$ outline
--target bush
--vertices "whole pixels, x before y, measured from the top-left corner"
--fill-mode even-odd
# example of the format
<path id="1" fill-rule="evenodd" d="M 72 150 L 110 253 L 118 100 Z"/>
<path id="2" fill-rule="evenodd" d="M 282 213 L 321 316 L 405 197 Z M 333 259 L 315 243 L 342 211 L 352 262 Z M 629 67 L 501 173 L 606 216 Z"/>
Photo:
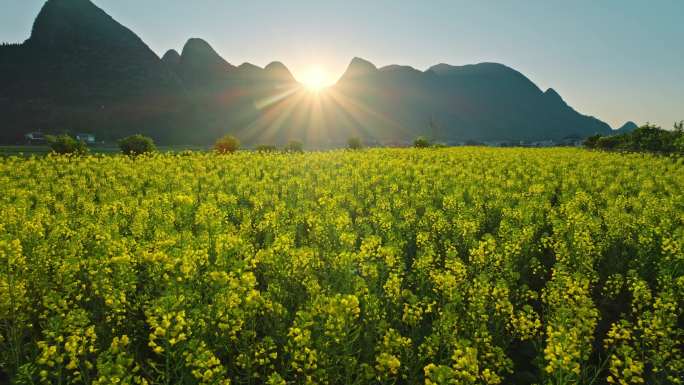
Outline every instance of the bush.
<path id="1" fill-rule="evenodd" d="M 675 123 L 674 128 L 674 134 L 675 138 L 673 142 L 674 147 L 676 152 L 680 154 L 684 154 L 684 121 L 680 121 L 679 123 Z"/>
<path id="2" fill-rule="evenodd" d="M 139 134 L 124 138 L 119 141 L 119 145 L 121 152 L 127 155 L 139 155 L 156 151 L 156 147 L 153 140 L 153 139 Z"/>
<path id="3" fill-rule="evenodd" d="M 596 135 L 588 136 L 590 137 L 586 138 L 583 144 L 586 148 L 596 148 L 598 142 L 601 137 L 601 135 L 597 134 Z"/>
<path id="4" fill-rule="evenodd" d="M 669 153 L 675 151 L 674 144 L 677 139 L 677 131 L 668 131 L 654 125 L 647 124 L 647 125 L 637 128 L 629 134 L 630 144 L 629 146 L 631 150 L 638 151 L 654 152 Z"/>
<path id="5" fill-rule="evenodd" d="M 300 153 L 303 152 L 303 143 L 295 140 L 291 140 L 293 141 L 289 141 L 287 145 L 285 146 L 284 151 L 289 152 L 296 152 Z"/>
<path id="6" fill-rule="evenodd" d="M 673 144 L 676 152 L 680 154 L 684 154 L 684 135 L 679 135 L 679 137 L 675 140 Z"/>
<path id="7" fill-rule="evenodd" d="M 426 148 L 430 147 L 430 143 L 425 137 L 419 136 L 421 137 L 418 137 L 414 140 L 413 145 L 416 148 Z"/>
<path id="8" fill-rule="evenodd" d="M 355 137 L 348 139 L 348 148 L 352 150 L 358 150 L 362 148 L 363 148 L 363 144 L 360 138 L 356 137 Z"/>
<path id="9" fill-rule="evenodd" d="M 53 152 L 60 154 L 73 154 L 82 155 L 88 153 L 89 149 L 85 143 L 65 134 L 66 135 L 52 136 L 46 136 L 47 141 Z"/>
<path id="10" fill-rule="evenodd" d="M 268 153 L 269 152 L 273 152 L 277 151 L 277 147 L 274 145 L 266 145 L 262 144 L 255 147 L 255 151 L 260 152 Z"/>
<path id="11" fill-rule="evenodd" d="M 617 135 L 613 136 L 607 136 L 598 138 L 596 142 L 595 147 L 600 149 L 607 150 L 614 150 L 624 148 L 626 143 L 626 137 L 623 135 Z"/>
<path id="12" fill-rule="evenodd" d="M 654 125 L 646 124 L 629 133 L 617 135 L 607 136 L 594 135 L 585 140 L 584 146 L 588 148 L 598 149 L 611 151 L 620 150 L 642 152 L 649 152 L 666 154 L 675 153 L 683 154 L 684 146 L 684 133 L 680 124 L 675 124 L 674 130 L 668 131 Z"/>
<path id="13" fill-rule="evenodd" d="M 232 153 L 240 149 L 240 144 L 239 140 L 235 137 L 231 135 L 225 135 L 217 140 L 214 145 L 215 151 L 221 154 Z"/>

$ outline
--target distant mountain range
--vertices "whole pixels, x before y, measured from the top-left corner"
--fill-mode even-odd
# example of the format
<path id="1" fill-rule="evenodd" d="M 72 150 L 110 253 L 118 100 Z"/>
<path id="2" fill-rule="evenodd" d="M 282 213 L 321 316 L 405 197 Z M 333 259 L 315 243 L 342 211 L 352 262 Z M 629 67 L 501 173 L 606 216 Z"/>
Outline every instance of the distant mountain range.
<path id="1" fill-rule="evenodd" d="M 100 139 L 111 140 L 135 133 L 153 136 L 160 143 L 210 143 L 221 134 L 232 133 L 248 144 L 279 144 L 294 138 L 313 146 L 328 146 L 343 143 L 352 136 L 383 143 L 403 143 L 421 135 L 440 142 L 479 141 L 531 141 L 586 137 L 595 134 L 611 134 L 611 127 L 596 118 L 580 114 L 564 102 L 560 95 L 552 89 L 543 91 L 522 74 L 502 64 L 488 63 L 460 66 L 438 64 L 425 71 L 395 65 L 379 68 L 365 60 L 355 57 L 337 84 L 317 95 L 302 87 L 282 63 L 274 62 L 263 68 L 247 63 L 236 66 L 223 59 L 205 40 L 190 38 L 180 53 L 171 49 L 161 59 L 137 36 L 88 0 L 48 0 L 36 18 L 30 38 L 22 44 L 0 46 L 0 142 L 19 142 L 25 133 L 35 131 L 54 132 L 65 131 L 94 133 Z"/>

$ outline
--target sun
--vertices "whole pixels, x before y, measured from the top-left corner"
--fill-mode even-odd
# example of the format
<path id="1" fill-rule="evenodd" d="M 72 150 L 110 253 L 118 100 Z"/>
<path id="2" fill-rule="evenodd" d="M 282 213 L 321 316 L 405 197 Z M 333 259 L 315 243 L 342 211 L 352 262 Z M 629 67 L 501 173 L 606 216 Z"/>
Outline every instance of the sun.
<path id="1" fill-rule="evenodd" d="M 302 85 L 310 91 L 315 92 L 319 92 L 323 90 L 333 84 L 331 78 L 327 72 L 320 67 L 315 66 L 310 68 L 303 73 L 300 77 L 300 81 Z"/>

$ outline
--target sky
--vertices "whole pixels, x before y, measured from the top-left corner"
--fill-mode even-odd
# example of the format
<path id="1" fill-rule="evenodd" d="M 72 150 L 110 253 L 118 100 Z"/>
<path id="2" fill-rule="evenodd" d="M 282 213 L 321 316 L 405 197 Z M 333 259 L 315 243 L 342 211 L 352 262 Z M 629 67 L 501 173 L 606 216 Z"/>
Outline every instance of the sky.
<path id="1" fill-rule="evenodd" d="M 573 107 L 581 113 L 595 116 L 616 128 L 630 119 L 638 124 L 649 122 L 671 129 L 673 122 L 684 118 L 684 0 L 573 0 L 478 1 L 444 0 L 344 0 L 239 1 L 235 0 L 92 0 L 118 21 L 134 31 L 159 55 L 172 48 L 180 51 L 187 38 L 199 37 L 208 41 L 226 60 L 237 65 L 244 61 L 263 66 L 274 60 L 283 61 L 300 81 L 313 73 L 333 83 L 342 74 L 353 57 L 361 57 L 379 66 L 394 64 L 409 65 L 422 70 L 439 63 L 459 65 L 483 62 L 503 63 L 523 73 L 542 89 L 553 88 Z M 32 23 L 44 0 L 0 0 L 0 42 L 21 42 L 29 36 Z"/>

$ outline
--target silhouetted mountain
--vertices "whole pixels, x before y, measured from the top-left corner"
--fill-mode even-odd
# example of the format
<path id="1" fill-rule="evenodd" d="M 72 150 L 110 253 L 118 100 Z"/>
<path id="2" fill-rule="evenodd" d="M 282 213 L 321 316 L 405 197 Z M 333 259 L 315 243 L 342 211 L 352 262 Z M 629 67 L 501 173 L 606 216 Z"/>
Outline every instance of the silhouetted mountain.
<path id="1" fill-rule="evenodd" d="M 3 120 L 0 132 L 3 141 L 13 141 L 24 132 L 39 130 L 57 130 L 90 131 L 96 129 L 103 137 L 118 137 L 145 127 L 145 132 L 160 136 L 177 120 L 169 112 L 179 111 L 177 99 L 182 95 L 182 87 L 178 78 L 169 71 L 143 41 L 88 0 L 48 0 L 35 20 L 30 38 L 22 44 L 0 52 L 0 113 L 8 118 Z"/>
<path id="2" fill-rule="evenodd" d="M 266 76 L 272 79 L 277 80 L 288 82 L 297 82 L 287 67 L 283 63 L 275 61 L 270 63 L 264 68 L 267 74 Z"/>
<path id="3" fill-rule="evenodd" d="M 265 69 L 249 63 L 244 63 L 236 67 L 219 55 L 210 44 L 201 39 L 193 38 L 185 44 L 178 65 L 175 69 L 193 103 L 193 140 L 210 144 L 215 139 L 229 131 L 235 132 L 249 126 L 268 110 L 262 106 L 264 100 L 270 100 L 281 92 L 283 88 L 292 89 L 301 88 L 284 65 L 280 63 L 272 63 Z"/>
<path id="4" fill-rule="evenodd" d="M 561 139 L 570 136 L 582 136 L 610 132 L 610 127 L 597 119 L 579 114 L 565 103 L 561 97 L 552 89 L 543 92 L 524 75 L 504 65 L 493 63 L 459 66 L 439 64 L 423 72 L 410 67 L 393 65 L 376 70 L 374 65 L 358 57 L 350 63 L 349 68 L 335 88 L 349 99 L 361 101 L 377 115 L 383 118 L 374 119 L 375 130 L 384 125 L 383 135 L 394 135 L 397 140 L 408 140 L 417 135 L 423 135 L 439 141 L 451 142 L 474 140 L 480 141 Z"/>
<path id="5" fill-rule="evenodd" d="M 380 68 L 362 58 L 354 58 L 338 83 L 320 94 L 311 93 L 300 86 L 285 65 L 276 61 L 263 68 L 249 63 L 233 66 L 205 41 L 197 38 L 187 40 L 181 54 L 171 49 L 161 59 L 137 36 L 88 0 L 48 0 L 36 18 L 30 38 L 22 44 L 0 46 L 0 141 L 16 141 L 29 130 L 91 132 L 101 139 L 115 139 L 133 133 L 147 134 L 164 143 L 208 143 L 229 131 L 248 143 L 282 143 L 292 139 L 302 140 L 312 147 L 344 143 L 351 135 L 387 143 L 407 142 L 419 135 L 446 142 L 496 140 L 507 141 L 557 139 L 610 133 L 610 128 L 598 119 L 578 114 L 552 88 L 543 92 L 521 73 L 501 64 L 488 63 L 460 66 L 438 64 L 425 71 L 406 66 L 392 65 Z"/>
<path id="6" fill-rule="evenodd" d="M 162 62 L 163 62 L 172 69 L 177 70 L 178 66 L 180 65 L 181 57 L 179 53 L 175 50 L 171 49 L 166 52 L 162 58 Z"/>
<path id="7" fill-rule="evenodd" d="M 624 125 L 617 129 L 612 131 L 612 134 L 624 134 L 629 133 L 633 131 L 638 128 L 637 124 L 631 121 L 627 121 Z"/>
<path id="8" fill-rule="evenodd" d="M 236 68 L 220 56 L 206 41 L 197 38 L 193 38 L 188 40 L 183 48 L 178 69 L 178 74 L 187 86 L 194 87 L 202 87 L 207 86 L 216 87 L 223 83 Z"/>
<path id="9" fill-rule="evenodd" d="M 347 69 L 341 78 L 341 80 L 350 80 L 366 76 L 373 74 L 377 71 L 377 67 L 371 63 L 361 58 L 356 57 L 352 59 L 352 60 Z"/>

